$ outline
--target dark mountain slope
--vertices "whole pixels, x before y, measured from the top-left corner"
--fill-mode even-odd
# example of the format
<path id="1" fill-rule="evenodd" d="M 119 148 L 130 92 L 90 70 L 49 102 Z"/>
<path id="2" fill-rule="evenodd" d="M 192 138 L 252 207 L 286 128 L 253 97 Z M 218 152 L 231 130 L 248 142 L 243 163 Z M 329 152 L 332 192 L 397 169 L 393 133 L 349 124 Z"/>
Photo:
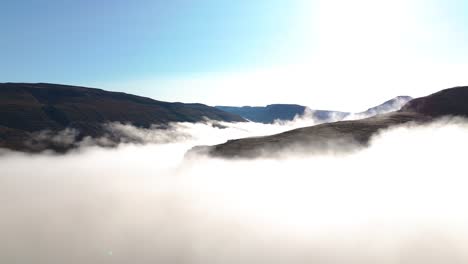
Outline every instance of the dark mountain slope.
<path id="1" fill-rule="evenodd" d="M 456 87 L 443 90 L 425 97 L 418 98 L 411 101 L 404 106 L 403 105 L 402 111 L 411 112 L 415 112 L 435 117 L 441 116 L 448 115 L 468 116 L 468 87 Z"/>
<path id="2" fill-rule="evenodd" d="M 364 119 L 331 123 L 297 129 L 270 136 L 230 140 L 223 144 L 212 146 L 202 146 L 193 148 L 188 154 L 200 153 L 218 157 L 237 158 L 249 158 L 263 155 L 274 156 L 285 150 L 303 151 L 310 153 L 328 151 L 349 151 L 357 146 L 364 147 L 368 144 L 370 138 L 382 129 L 410 122 L 421 123 L 432 121 L 436 118 L 448 115 L 468 117 L 468 87 L 457 87 L 449 89 L 424 97 L 412 100 L 399 111 Z"/>
<path id="3" fill-rule="evenodd" d="M 215 108 L 200 104 L 169 103 L 138 96 L 116 92 L 110 92 L 98 89 L 73 86 L 40 83 L 36 84 L 16 83 L 0 83 L 0 145 L 15 149 L 28 149 L 23 145 L 18 144 L 26 139 L 29 133 L 44 130 L 58 131 L 67 128 L 74 128 L 79 131 L 81 137 L 88 136 L 95 137 L 102 136 L 105 132 L 102 128 L 102 124 L 113 122 L 129 123 L 141 127 L 148 127 L 154 124 L 163 125 L 173 122 L 197 122 L 207 119 L 232 122 L 232 121 L 241 122 L 245 120 L 239 116 Z"/>

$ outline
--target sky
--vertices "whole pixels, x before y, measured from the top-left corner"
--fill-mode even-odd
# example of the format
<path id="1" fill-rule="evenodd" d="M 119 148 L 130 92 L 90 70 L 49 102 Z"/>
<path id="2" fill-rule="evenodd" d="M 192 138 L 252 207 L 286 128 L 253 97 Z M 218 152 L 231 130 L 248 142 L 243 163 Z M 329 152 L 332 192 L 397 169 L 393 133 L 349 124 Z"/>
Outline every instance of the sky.
<path id="1" fill-rule="evenodd" d="M 365 0 L 232 0 L 228 1 L 206 0 L 137 0 L 133 1 L 115 0 L 5 0 L 0 3 L 1 14 L 0 19 L 0 82 L 43 82 L 81 85 L 131 93 L 167 101 L 198 102 L 214 105 L 264 105 L 272 103 L 294 103 L 307 105 L 315 109 L 329 109 L 347 111 L 360 111 L 398 95 L 423 96 L 451 86 L 467 85 L 468 31 L 465 26 L 468 22 L 468 2 L 461 0 L 397 0 L 387 1 Z"/>

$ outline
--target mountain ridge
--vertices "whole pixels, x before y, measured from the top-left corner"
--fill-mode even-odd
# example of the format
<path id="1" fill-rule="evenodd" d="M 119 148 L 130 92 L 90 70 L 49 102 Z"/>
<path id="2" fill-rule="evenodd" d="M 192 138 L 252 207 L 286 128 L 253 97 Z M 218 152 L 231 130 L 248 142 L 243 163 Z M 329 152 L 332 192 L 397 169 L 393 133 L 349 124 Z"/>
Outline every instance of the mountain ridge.
<path id="1" fill-rule="evenodd" d="M 308 110 L 311 117 L 319 123 L 344 120 L 350 118 L 363 118 L 398 110 L 406 103 L 413 98 L 409 96 L 397 96 L 378 105 L 361 112 L 355 113 L 332 110 L 316 110 L 306 106 L 295 104 L 270 104 L 266 106 L 243 106 L 239 107 L 233 106 L 223 106 L 217 105 L 215 107 L 224 111 L 239 115 L 250 121 L 255 122 L 268 124 L 277 121 L 291 121 L 295 118 L 305 115 Z"/>
<path id="2" fill-rule="evenodd" d="M 210 146 L 196 146 L 187 152 L 187 156 L 198 154 L 224 158 L 252 158 L 278 155 L 284 151 L 291 150 L 308 153 L 345 152 L 368 146 L 371 137 L 383 129 L 412 122 L 416 124 L 423 124 L 444 116 L 455 116 L 468 117 L 468 86 L 450 88 L 427 96 L 414 99 L 405 104 L 400 110 L 359 120 L 349 120 L 323 124 L 296 129 L 274 135 L 230 140 L 222 144 Z"/>
<path id="3" fill-rule="evenodd" d="M 172 122 L 201 122 L 207 119 L 219 121 L 234 122 L 242 122 L 247 121 L 239 116 L 206 105 L 195 103 L 185 104 L 177 102 L 173 103 L 155 100 L 148 98 L 120 92 L 110 92 L 101 89 L 67 85 L 43 83 L 0 83 L 0 147 L 29 151 L 31 147 L 24 144 L 25 140 L 33 133 L 45 130 L 54 131 L 59 131 L 69 128 L 76 129 L 79 133 L 78 138 L 102 136 L 107 132 L 102 128 L 102 124 L 115 122 L 131 124 L 135 126 L 147 128 L 153 125 L 166 125 Z M 58 146 L 51 145 L 51 149 L 62 150 Z M 39 151 L 43 148 L 39 148 L 32 151 Z"/>

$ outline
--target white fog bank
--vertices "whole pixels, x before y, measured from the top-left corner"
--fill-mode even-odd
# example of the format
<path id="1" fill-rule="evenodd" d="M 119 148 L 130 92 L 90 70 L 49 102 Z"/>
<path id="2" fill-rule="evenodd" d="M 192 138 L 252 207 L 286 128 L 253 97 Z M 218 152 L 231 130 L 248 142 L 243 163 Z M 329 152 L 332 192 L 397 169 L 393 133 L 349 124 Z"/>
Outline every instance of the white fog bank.
<path id="1" fill-rule="evenodd" d="M 400 127 L 383 132 L 374 138 L 371 147 L 351 155 L 297 156 L 293 154 L 284 158 L 232 161 L 202 157 L 184 160 L 184 153 L 194 145 L 221 143 L 229 138 L 276 133 L 285 128 L 276 125 L 236 124 L 234 128 L 222 129 L 205 124 L 177 124 L 169 131 L 139 130 L 129 126 L 118 127 L 151 143 L 146 145 L 125 144 L 115 149 L 89 147 L 61 156 L 45 154 L 33 155 L 6 153 L 0 156 L 0 196 L 2 203 L 0 211 L 0 263 L 75 264 L 113 263 L 117 264 L 136 263 L 290 263 L 397 264 L 468 263 L 468 227 L 466 157 L 468 146 L 468 125 L 463 119 L 441 120 L 425 127 Z"/>

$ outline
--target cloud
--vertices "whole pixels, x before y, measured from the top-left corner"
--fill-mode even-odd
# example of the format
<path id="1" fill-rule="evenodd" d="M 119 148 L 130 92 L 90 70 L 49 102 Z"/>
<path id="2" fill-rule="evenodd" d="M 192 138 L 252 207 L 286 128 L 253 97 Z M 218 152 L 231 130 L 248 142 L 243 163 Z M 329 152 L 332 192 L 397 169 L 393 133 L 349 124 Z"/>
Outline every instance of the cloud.
<path id="1" fill-rule="evenodd" d="M 80 137 L 79 130 L 70 128 L 59 131 L 44 130 L 32 134 L 30 139 L 25 143 L 32 149 L 40 150 L 52 146 L 57 149 L 62 149 L 75 148 L 79 151 L 91 147 L 115 147 L 121 144 L 163 144 L 179 142 L 184 142 L 187 144 L 215 144 L 222 143 L 228 139 L 267 135 L 283 132 L 288 130 L 306 126 L 311 126 L 325 121 L 316 119 L 311 111 L 309 110 L 302 115 L 297 115 L 292 121 L 285 121 L 277 120 L 272 124 L 264 124 L 252 122 L 233 123 L 217 121 L 207 119 L 203 122 L 195 123 L 184 122 L 176 123 L 170 123 L 166 125 L 154 125 L 148 128 L 139 128 L 127 123 L 112 122 L 104 124 L 102 128 L 104 136 L 98 137 Z M 329 119 L 327 122 L 335 120 Z"/>
<path id="2" fill-rule="evenodd" d="M 276 125 L 238 124 L 224 129 L 210 124 L 175 124 L 166 133 L 181 135 L 177 141 L 168 140 L 161 130 L 138 130 L 120 124 L 114 129 L 153 143 L 144 145 L 125 143 L 114 149 L 88 147 L 66 155 L 30 155 L 11 152 L 0 157 L 0 190 L 2 201 L 0 212 L 0 262 L 5 263 L 195 263 L 409 263 L 467 263 L 468 233 L 466 203 L 465 151 L 468 146 L 466 121 L 461 119 L 445 119 L 427 126 L 402 126 L 383 132 L 374 138 L 370 148 L 351 155 L 340 156 L 330 155 L 319 156 L 291 155 L 278 159 L 231 161 L 201 157 L 185 161 L 184 152 L 194 145 L 222 142 L 226 138 L 276 132 L 287 128 Z"/>
<path id="3" fill-rule="evenodd" d="M 48 145 L 54 145 L 66 147 L 73 146 L 76 144 L 79 132 L 75 129 L 67 128 L 61 131 L 57 131 L 45 130 L 33 133 L 30 139 L 25 144 L 34 149 L 38 148 L 39 149 L 43 148 Z"/>

